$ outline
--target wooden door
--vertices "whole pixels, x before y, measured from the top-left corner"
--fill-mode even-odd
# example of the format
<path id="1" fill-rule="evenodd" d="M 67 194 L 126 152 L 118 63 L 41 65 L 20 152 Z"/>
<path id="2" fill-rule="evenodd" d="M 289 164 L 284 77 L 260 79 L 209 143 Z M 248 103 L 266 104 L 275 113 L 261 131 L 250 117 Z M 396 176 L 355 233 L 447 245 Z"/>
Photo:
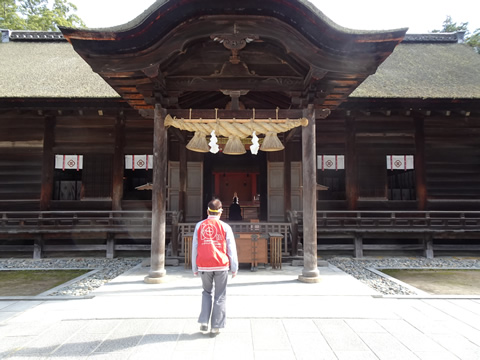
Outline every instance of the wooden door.
<path id="1" fill-rule="evenodd" d="M 186 205 L 184 220 L 187 222 L 195 222 L 201 220 L 205 212 L 202 208 L 203 180 L 203 164 L 199 162 L 187 162 L 187 182 Z M 169 168 L 167 192 L 167 210 L 174 211 L 179 210 L 179 162 L 170 161 L 169 164 Z"/>
<path id="2" fill-rule="evenodd" d="M 284 165 L 280 162 L 268 162 L 268 187 L 267 191 L 268 195 L 268 221 L 273 222 L 281 222 L 285 221 L 284 194 Z M 291 167 L 291 200 L 292 210 L 302 210 L 302 192 L 301 188 L 302 180 L 301 162 L 292 162 Z"/>

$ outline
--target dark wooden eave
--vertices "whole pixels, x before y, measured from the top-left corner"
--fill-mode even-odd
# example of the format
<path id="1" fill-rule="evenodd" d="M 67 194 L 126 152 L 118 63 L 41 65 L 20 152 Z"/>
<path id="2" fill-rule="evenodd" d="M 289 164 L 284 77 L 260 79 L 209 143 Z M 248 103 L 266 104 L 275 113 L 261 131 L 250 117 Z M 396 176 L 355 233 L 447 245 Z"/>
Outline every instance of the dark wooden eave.
<path id="1" fill-rule="evenodd" d="M 284 1 L 280 0 L 250 0 L 240 1 L 159 0 L 141 16 L 126 25 L 107 29 L 89 30 L 61 28 L 62 33 L 94 71 L 100 74 L 134 109 L 151 111 L 157 102 L 166 108 L 226 108 L 231 100 L 232 92 L 241 91 L 240 101 L 247 108 L 302 108 L 311 102 L 319 109 L 336 109 L 356 87 L 375 71 L 404 37 L 406 29 L 387 31 L 355 31 L 342 28 L 332 22 L 309 3 L 301 0 Z"/>

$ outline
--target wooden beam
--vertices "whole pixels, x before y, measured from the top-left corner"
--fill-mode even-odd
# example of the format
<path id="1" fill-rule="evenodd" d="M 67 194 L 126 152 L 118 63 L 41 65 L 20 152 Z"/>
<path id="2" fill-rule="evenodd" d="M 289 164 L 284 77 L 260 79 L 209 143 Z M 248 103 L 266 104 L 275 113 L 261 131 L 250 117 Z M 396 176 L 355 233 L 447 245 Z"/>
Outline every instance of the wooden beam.
<path id="1" fill-rule="evenodd" d="M 218 109 L 218 112 L 214 109 L 169 109 L 167 113 L 173 117 L 188 119 L 190 118 L 195 119 L 230 119 L 234 118 L 238 120 L 242 119 L 247 120 L 254 118 L 258 120 L 263 120 L 276 119 L 277 115 L 276 109 L 264 109 L 232 110 Z M 303 110 L 297 109 L 278 109 L 278 119 L 298 119 L 304 117 Z"/>
<path id="2" fill-rule="evenodd" d="M 185 144 L 186 142 L 186 138 L 183 132 L 180 130 L 172 126 L 170 127 L 169 128 L 169 132 L 170 130 L 179 141 L 181 143 Z"/>
<path id="3" fill-rule="evenodd" d="M 292 142 L 285 142 L 285 148 L 283 152 L 284 156 L 284 203 L 285 221 L 287 220 L 286 217 L 288 212 L 292 210 L 291 197 L 291 192 L 292 188 L 291 181 L 291 170 L 292 148 Z M 297 244 L 295 238 L 292 244 L 292 255 L 297 255 Z"/>
<path id="4" fill-rule="evenodd" d="M 0 148 L 3 150 L 7 149 L 11 149 L 14 150 L 19 148 L 30 149 L 35 150 L 35 148 L 43 148 L 44 144 L 42 140 L 33 140 L 29 141 L 0 141 Z"/>
<path id="5" fill-rule="evenodd" d="M 53 193 L 54 172 L 55 164 L 54 165 L 55 158 L 53 149 L 55 140 L 54 136 L 55 132 L 55 123 L 56 121 L 54 117 L 46 117 L 45 120 L 44 132 L 43 147 L 42 176 L 42 182 L 40 200 L 40 211 L 46 211 L 50 210 L 50 206 Z"/>
<path id="6" fill-rule="evenodd" d="M 182 91 L 186 89 L 190 91 L 219 91 L 220 89 L 239 90 L 249 89 L 251 91 L 283 92 L 296 91 L 304 91 L 304 78 L 278 77 L 267 78 L 253 77 L 254 76 L 243 79 L 239 78 L 221 78 L 223 79 L 209 77 L 199 78 L 200 77 L 173 78 L 171 77 L 166 79 L 166 87 L 167 91 Z M 132 80 L 132 85 L 135 84 Z M 118 85 L 123 85 L 119 83 Z"/>
<path id="7" fill-rule="evenodd" d="M 184 217 L 186 218 L 186 211 L 187 181 L 187 175 L 188 177 L 187 168 L 187 151 L 185 142 L 179 142 L 179 191 L 178 206 L 178 210 L 183 212 Z M 178 252 L 178 245 L 176 239 L 172 239 L 172 253 L 176 255 Z"/>
<path id="8" fill-rule="evenodd" d="M 351 117 L 346 117 L 346 156 L 347 161 L 345 174 L 346 188 L 346 195 L 348 210 L 356 210 L 357 206 L 358 194 L 357 165 L 356 133 L 355 119 Z"/>
<path id="9" fill-rule="evenodd" d="M 284 140 L 285 144 L 286 144 L 293 140 L 293 139 L 295 135 L 298 131 L 299 128 L 298 127 L 291 129 L 286 135 Z"/>
<path id="10" fill-rule="evenodd" d="M 415 129 L 415 142 L 416 152 L 414 158 L 414 162 L 416 181 L 417 210 L 426 210 L 427 204 L 427 188 L 426 183 L 425 160 L 425 142 L 424 117 L 417 117 L 414 119 Z"/>
<path id="11" fill-rule="evenodd" d="M 124 165 L 124 156 L 125 134 L 125 119 L 123 113 L 117 117 L 115 125 L 115 139 L 113 161 L 112 195 L 112 210 L 122 210 L 123 185 Z"/>

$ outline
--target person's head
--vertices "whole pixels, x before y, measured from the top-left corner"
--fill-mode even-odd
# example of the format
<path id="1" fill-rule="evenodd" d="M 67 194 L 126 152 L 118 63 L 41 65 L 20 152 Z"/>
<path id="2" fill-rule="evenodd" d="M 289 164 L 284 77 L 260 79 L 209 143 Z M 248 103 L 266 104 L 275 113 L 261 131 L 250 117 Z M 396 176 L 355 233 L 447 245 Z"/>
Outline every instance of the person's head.
<path id="1" fill-rule="evenodd" d="M 207 214 L 210 215 L 221 215 L 222 211 L 223 211 L 222 206 L 222 202 L 218 199 L 214 199 L 209 202 L 208 207 Z"/>

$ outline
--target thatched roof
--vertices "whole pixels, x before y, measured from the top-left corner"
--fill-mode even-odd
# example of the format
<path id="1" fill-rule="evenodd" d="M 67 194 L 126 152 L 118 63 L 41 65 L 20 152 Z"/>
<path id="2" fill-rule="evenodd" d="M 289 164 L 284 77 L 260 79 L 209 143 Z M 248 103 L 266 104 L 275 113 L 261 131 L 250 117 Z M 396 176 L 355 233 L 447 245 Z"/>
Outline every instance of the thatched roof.
<path id="1" fill-rule="evenodd" d="M 70 44 L 66 42 L 12 42 L 0 43 L 0 98 L 22 97 L 33 98 L 110 98 L 119 96 L 98 74 L 94 73 L 86 62 L 75 52 Z"/>
<path id="2" fill-rule="evenodd" d="M 432 98 L 473 98 L 480 99 L 480 55 L 467 45 L 453 42 L 411 42 L 405 41 L 396 47 L 394 51 L 377 70 L 376 74 L 369 76 L 349 97 L 384 98 L 415 98 L 419 99 Z M 69 42 L 57 41 L 12 41 L 0 44 L 0 98 L 24 97 L 29 98 L 115 98 L 119 96 L 100 76 L 93 72 L 86 62 L 75 52 Z"/>
<path id="3" fill-rule="evenodd" d="M 349 97 L 387 98 L 480 98 L 480 55 L 475 52 L 472 47 L 465 44 L 451 43 L 400 43 L 384 63 L 380 65 L 376 73 L 368 77 Z"/>

